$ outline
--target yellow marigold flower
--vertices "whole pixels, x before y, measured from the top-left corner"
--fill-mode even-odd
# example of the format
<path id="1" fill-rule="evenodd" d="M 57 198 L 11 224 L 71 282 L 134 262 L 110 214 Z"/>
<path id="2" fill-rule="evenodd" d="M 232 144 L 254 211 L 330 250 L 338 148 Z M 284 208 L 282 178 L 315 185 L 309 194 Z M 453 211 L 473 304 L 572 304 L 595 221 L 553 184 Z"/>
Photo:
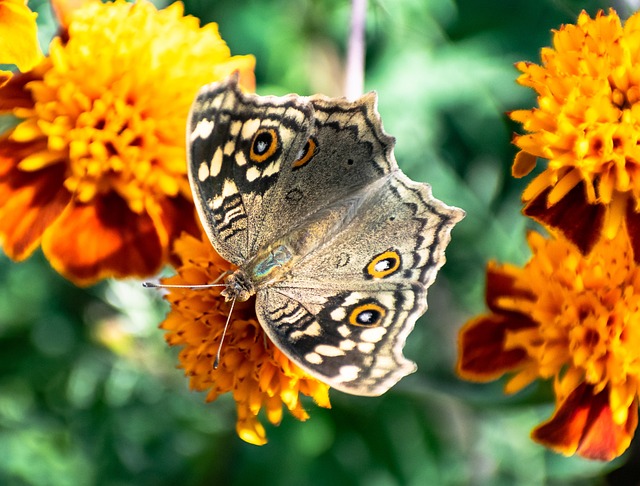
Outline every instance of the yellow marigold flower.
<path id="1" fill-rule="evenodd" d="M 0 0 L 0 64 L 15 64 L 20 71 L 27 71 L 33 68 L 42 58 L 42 53 L 38 44 L 36 19 L 37 15 L 29 10 L 26 0 Z M 0 71 L 0 87 L 12 76 L 12 72 Z"/>
<path id="2" fill-rule="evenodd" d="M 255 311 L 255 298 L 235 304 L 228 329 L 222 345 L 220 362 L 215 370 L 213 365 L 230 307 L 220 295 L 220 287 L 202 290 L 184 289 L 171 289 L 166 298 L 171 303 L 172 309 L 160 327 L 167 331 L 166 340 L 171 345 L 183 346 L 179 359 L 192 388 L 199 391 L 208 391 L 207 400 L 212 401 L 222 394 L 231 392 L 236 403 L 237 413 L 236 429 L 240 439 L 259 446 L 267 443 L 265 430 L 257 415 L 264 409 L 267 420 L 276 426 L 281 421 L 283 404 L 296 419 L 304 421 L 309 417 L 302 406 L 300 394 L 310 396 L 320 406 L 329 408 L 328 386 L 307 374 L 290 361 L 268 338 L 260 326 Z M 177 275 L 163 280 L 164 284 L 193 285 L 213 282 L 225 272 L 231 269 L 231 265 L 216 253 L 203 232 L 200 239 L 185 234 L 176 241 L 174 249 L 180 263 L 177 269 Z"/>
<path id="3" fill-rule="evenodd" d="M 101 278 L 151 275 L 168 260 L 170 242 L 183 231 L 197 232 L 185 164 L 185 122 L 193 98 L 199 87 L 240 70 L 244 87 L 251 89 L 254 85 L 252 56 L 232 57 L 215 24 L 200 27 L 198 19 L 184 15 L 181 2 L 159 11 L 146 0 L 131 4 L 121 0 L 104 4 L 97 0 L 85 1 L 75 10 L 66 9 L 63 1 L 56 2 L 57 12 L 62 12 L 63 32 L 50 44 L 50 55 L 31 71 L 14 76 L 0 91 L 0 110 L 12 113 L 23 121 L 0 138 L 0 236 L 5 252 L 16 261 L 27 257 L 39 244 L 54 268 L 77 284 L 89 284 Z"/>
<path id="4" fill-rule="evenodd" d="M 476 381 L 490 381 L 506 373 L 512 374 L 505 387 L 506 393 L 514 393 L 537 379 L 553 379 L 557 408 L 552 417 L 532 431 L 533 439 L 565 455 L 577 454 L 591 459 L 610 460 L 620 455 L 628 448 L 638 421 L 638 398 L 640 378 L 640 269 L 635 262 L 626 235 L 621 233 L 611 240 L 601 239 L 588 256 L 584 256 L 571 244 L 562 238 L 546 239 L 536 233 L 530 233 L 528 239 L 533 255 L 524 268 L 493 263 L 488 265 L 486 299 L 491 313 L 471 319 L 459 333 L 458 373 L 464 378 Z"/>
<path id="5" fill-rule="evenodd" d="M 514 142 L 521 150 L 516 156 L 512 170 L 514 177 L 526 176 L 535 166 L 537 157 L 548 159 L 547 168 L 533 180 L 524 192 L 525 214 L 559 231 L 587 254 L 601 237 L 612 239 L 621 230 L 629 233 L 636 258 L 640 262 L 640 100 L 640 65 L 637 61 L 640 55 L 640 13 L 631 16 L 623 26 L 614 9 L 607 15 L 600 11 L 593 20 L 585 11 L 580 14 L 576 25 L 565 25 L 553 34 L 553 48 L 544 48 L 541 52 L 542 65 L 520 62 L 516 67 L 524 73 L 517 79 L 520 84 L 534 89 L 538 96 L 538 107 L 530 110 L 520 110 L 509 113 L 512 119 L 521 123 L 528 134 L 515 136 Z"/>

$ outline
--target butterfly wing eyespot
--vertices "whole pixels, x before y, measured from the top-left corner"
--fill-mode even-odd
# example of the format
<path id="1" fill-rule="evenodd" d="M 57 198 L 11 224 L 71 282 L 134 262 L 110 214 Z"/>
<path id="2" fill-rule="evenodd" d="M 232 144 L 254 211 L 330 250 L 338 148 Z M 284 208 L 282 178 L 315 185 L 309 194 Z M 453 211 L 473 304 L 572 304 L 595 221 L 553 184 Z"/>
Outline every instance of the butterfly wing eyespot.
<path id="1" fill-rule="evenodd" d="M 390 249 L 375 256 L 365 268 L 364 273 L 366 278 L 384 278 L 393 274 L 398 271 L 401 265 L 401 255 L 396 251 Z"/>
<path id="2" fill-rule="evenodd" d="M 310 137 L 307 141 L 304 147 L 301 151 L 297 159 L 292 164 L 293 169 L 296 169 L 302 167 L 308 163 L 314 156 L 317 152 L 318 148 L 318 144 L 316 139 L 314 137 Z"/>
<path id="3" fill-rule="evenodd" d="M 279 136 L 276 130 L 272 128 L 261 128 L 254 135 L 251 143 L 249 156 L 251 161 L 258 163 L 262 163 L 274 157 L 278 151 L 280 144 Z"/>
<path id="4" fill-rule="evenodd" d="M 349 314 L 348 320 L 351 325 L 362 327 L 373 327 L 377 326 L 381 323 L 387 312 L 385 308 L 375 303 L 366 303 L 355 307 Z"/>

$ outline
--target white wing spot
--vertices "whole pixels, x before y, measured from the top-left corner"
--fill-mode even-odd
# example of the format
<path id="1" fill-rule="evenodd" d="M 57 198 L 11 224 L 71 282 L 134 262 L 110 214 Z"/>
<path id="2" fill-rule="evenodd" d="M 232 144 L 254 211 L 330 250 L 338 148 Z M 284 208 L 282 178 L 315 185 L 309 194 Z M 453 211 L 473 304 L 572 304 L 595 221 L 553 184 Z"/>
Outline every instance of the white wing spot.
<path id="1" fill-rule="evenodd" d="M 305 335 L 315 337 L 321 335 L 322 331 L 322 330 L 319 324 L 315 321 L 305 329 L 304 332 Z"/>
<path id="2" fill-rule="evenodd" d="M 377 327 L 363 330 L 360 334 L 360 338 L 364 341 L 372 343 L 375 343 L 379 342 L 387 331 L 385 327 Z"/>
<path id="3" fill-rule="evenodd" d="M 270 176 L 279 172 L 280 168 L 280 161 L 274 161 L 265 169 L 262 175 L 265 177 Z"/>
<path id="4" fill-rule="evenodd" d="M 210 136 L 212 132 L 214 127 L 214 123 L 212 120 L 202 119 L 197 124 L 190 136 L 190 141 L 193 142 L 198 138 L 206 139 Z"/>
<path id="5" fill-rule="evenodd" d="M 316 364 L 317 365 L 322 364 L 323 360 L 323 358 L 318 354 L 314 352 L 313 352 L 306 354 L 304 358 L 308 362 L 312 364 Z"/>
<path id="6" fill-rule="evenodd" d="M 344 339 L 346 340 L 341 341 L 339 346 L 341 350 L 348 351 L 352 350 L 356 347 L 356 343 L 352 340 L 348 339 Z"/>
<path id="7" fill-rule="evenodd" d="M 251 138 L 259 128 L 261 123 L 261 119 L 252 119 L 246 121 L 242 127 L 242 138 L 246 140 Z"/>
<path id="8" fill-rule="evenodd" d="M 252 182 L 257 179 L 261 177 L 261 171 L 255 167 L 249 167 L 246 172 L 246 177 L 247 181 Z"/>
<path id="9" fill-rule="evenodd" d="M 374 351 L 375 347 L 375 343 L 366 342 L 364 343 L 358 343 L 357 348 L 358 346 L 358 351 L 362 352 L 360 353 L 368 354 Z"/>
<path id="10" fill-rule="evenodd" d="M 351 333 L 351 331 L 348 326 L 347 326 L 343 324 L 337 328 L 338 333 L 343 337 L 348 337 Z M 333 314 L 331 317 L 333 318 Z"/>
<path id="11" fill-rule="evenodd" d="M 234 140 L 231 140 L 227 142 L 224 147 L 224 154 L 228 156 L 232 155 L 235 149 L 235 145 L 236 145 Z"/>
<path id="12" fill-rule="evenodd" d="M 209 168 L 207 162 L 202 162 L 199 167 L 198 170 L 198 178 L 200 182 L 204 182 L 209 176 Z"/>
<path id="13" fill-rule="evenodd" d="M 219 147 L 214 154 L 212 160 L 210 170 L 210 176 L 214 177 L 218 176 L 222 168 L 223 154 Z"/>
<path id="14" fill-rule="evenodd" d="M 358 376 L 360 370 L 357 366 L 351 365 L 346 365 L 339 368 L 339 376 L 341 381 L 351 381 L 355 380 Z"/>
<path id="15" fill-rule="evenodd" d="M 338 307 L 331 312 L 330 315 L 331 318 L 336 321 L 343 321 L 346 317 L 346 310 L 342 307 Z"/>
<path id="16" fill-rule="evenodd" d="M 319 354 L 325 356 L 330 357 L 334 357 L 341 356 L 345 354 L 341 349 L 334 346 L 326 345 L 319 345 L 315 347 L 314 351 Z"/>
<path id="17" fill-rule="evenodd" d="M 220 200 L 220 204 L 225 199 L 233 195 L 238 193 L 237 185 L 230 179 L 225 179 L 221 196 Z"/>
<path id="18" fill-rule="evenodd" d="M 242 122 L 238 121 L 232 121 L 229 126 L 229 134 L 234 137 L 236 137 L 240 131 L 240 129 L 242 126 Z"/>

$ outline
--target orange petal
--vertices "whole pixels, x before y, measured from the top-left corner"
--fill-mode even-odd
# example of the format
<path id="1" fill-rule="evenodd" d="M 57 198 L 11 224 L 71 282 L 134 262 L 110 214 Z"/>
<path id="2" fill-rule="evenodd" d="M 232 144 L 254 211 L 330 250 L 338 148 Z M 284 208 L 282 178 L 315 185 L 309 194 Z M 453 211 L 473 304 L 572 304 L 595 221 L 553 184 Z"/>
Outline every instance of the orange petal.
<path id="1" fill-rule="evenodd" d="M 556 451 L 567 455 L 578 454 L 583 457 L 590 459 L 609 461 L 620 455 L 628 448 L 637 425 L 638 415 L 638 400 L 634 400 L 629 409 L 627 421 L 619 425 L 614 422 L 612 411 L 609 404 L 608 389 L 593 395 L 593 387 L 584 383 L 574 390 L 560 405 L 550 420 L 542 424 L 532 431 L 532 439 Z"/>
<path id="2" fill-rule="evenodd" d="M 55 269 L 70 280 L 79 285 L 87 285 L 106 277 L 148 276 L 156 272 L 162 264 L 166 249 L 161 247 L 156 229 L 150 217 L 145 214 L 137 215 L 130 210 L 124 200 L 115 194 L 110 194 L 96 199 L 93 204 L 72 203 L 43 236 L 42 247 L 45 255 Z"/>
<path id="3" fill-rule="evenodd" d="M 490 381 L 498 378 L 506 372 L 511 371 L 518 367 L 528 358 L 524 349 L 518 349 L 504 350 L 505 337 L 508 331 L 535 326 L 534 322 L 524 315 L 513 313 L 508 315 L 493 314 L 479 317 L 470 321 L 463 327 L 458 336 L 458 355 L 457 372 L 463 378 L 476 381 Z"/>
<path id="4" fill-rule="evenodd" d="M 598 204 L 589 204 L 586 199 L 584 184 L 579 184 L 570 191 L 558 202 L 548 207 L 547 199 L 551 189 L 547 189 L 530 201 L 523 210 L 524 215 L 532 218 L 540 223 L 560 232 L 568 240 L 577 246 L 583 254 L 588 254 L 600 237 L 604 220 L 605 208 Z"/>
<path id="5" fill-rule="evenodd" d="M 27 71 L 33 68 L 43 57 L 39 46 L 37 37 L 36 14 L 30 11 L 23 0 L 2 0 L 0 4 L 0 64 L 15 64 L 20 71 Z"/>
<path id="6" fill-rule="evenodd" d="M 75 11 L 87 4 L 94 3 L 98 0 L 51 0 L 51 6 L 53 11 L 61 26 L 66 29 L 69 25 L 72 16 Z"/>
<path id="7" fill-rule="evenodd" d="M 21 260 L 29 256 L 37 246 L 43 233 L 61 213 L 70 200 L 70 195 L 63 185 L 65 166 L 60 164 L 32 173 L 27 173 L 17 170 L 13 170 L 4 175 L 0 184 L 0 235 L 5 252 L 11 258 L 15 260 Z"/>
<path id="8" fill-rule="evenodd" d="M 512 176 L 516 178 L 520 178 L 527 175 L 535 168 L 537 160 L 536 156 L 525 151 L 521 150 L 516 154 L 512 168 Z"/>

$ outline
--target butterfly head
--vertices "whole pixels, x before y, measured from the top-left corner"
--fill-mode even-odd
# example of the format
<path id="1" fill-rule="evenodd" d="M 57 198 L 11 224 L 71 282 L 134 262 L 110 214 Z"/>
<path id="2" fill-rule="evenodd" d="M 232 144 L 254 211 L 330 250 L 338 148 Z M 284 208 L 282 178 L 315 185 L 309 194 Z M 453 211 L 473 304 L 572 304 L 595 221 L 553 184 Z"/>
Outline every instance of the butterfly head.
<path id="1" fill-rule="evenodd" d="M 221 294 L 227 302 L 236 300 L 242 302 L 248 300 L 255 292 L 254 284 L 247 274 L 242 269 L 238 269 L 225 279 L 225 287 Z"/>

